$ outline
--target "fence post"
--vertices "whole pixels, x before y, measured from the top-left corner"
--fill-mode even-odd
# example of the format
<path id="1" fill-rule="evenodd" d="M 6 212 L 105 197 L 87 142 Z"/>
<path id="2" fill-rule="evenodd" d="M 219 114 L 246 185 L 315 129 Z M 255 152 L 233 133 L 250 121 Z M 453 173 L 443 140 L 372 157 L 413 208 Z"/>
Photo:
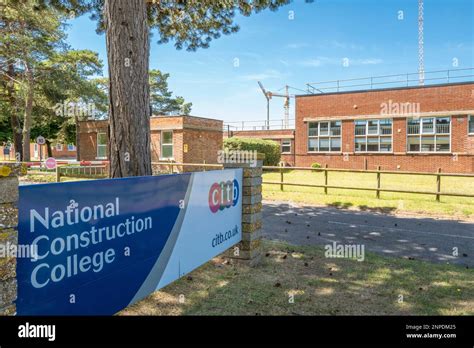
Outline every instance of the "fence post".
<path id="1" fill-rule="evenodd" d="M 18 213 L 19 185 L 18 176 L 23 175 L 23 166 L 19 163 L 0 163 L 0 242 L 3 250 L 10 250 L 17 247 L 18 239 Z M 11 316 L 16 315 L 17 284 L 16 273 L 16 255 L 7 255 L 0 255 L 0 316 Z"/>
<path id="2" fill-rule="evenodd" d="M 440 202 L 440 194 L 439 194 L 441 191 L 441 176 L 439 175 L 441 172 L 441 168 L 438 168 L 437 181 L 437 188 L 436 201 L 439 202 Z"/>
<path id="3" fill-rule="evenodd" d="M 377 169 L 377 185 L 376 198 L 379 199 L 380 199 L 380 194 L 381 180 L 381 176 L 380 169 L 381 171 L 381 166 L 378 166 Z"/>
<path id="4" fill-rule="evenodd" d="M 282 191 L 284 190 L 284 186 L 283 181 L 284 183 L 284 176 L 283 165 L 281 162 L 280 167 L 280 182 L 281 182 L 280 186 L 280 190 Z"/>
<path id="5" fill-rule="evenodd" d="M 327 196 L 328 192 L 328 187 L 327 189 L 328 181 L 328 164 L 325 164 L 324 175 L 325 184 L 324 184 L 325 186 L 324 188 L 324 192 Z"/>
<path id="6" fill-rule="evenodd" d="M 207 161 L 203 160 L 203 166 L 204 164 L 203 169 L 204 173 L 206 170 L 206 165 L 205 167 L 206 162 Z"/>
<path id="7" fill-rule="evenodd" d="M 56 182 L 59 183 L 60 181 L 61 174 L 60 171 L 60 167 L 58 164 L 56 167 Z"/>
<path id="8" fill-rule="evenodd" d="M 262 170 L 264 155 L 258 153 L 255 165 L 248 163 L 224 163 L 224 169 L 237 168 L 243 168 L 243 177 L 241 193 L 242 195 L 242 241 L 234 247 L 226 251 L 225 255 L 231 259 L 245 262 L 252 266 L 256 266 L 260 261 L 262 253 L 261 242 L 262 216 Z"/>

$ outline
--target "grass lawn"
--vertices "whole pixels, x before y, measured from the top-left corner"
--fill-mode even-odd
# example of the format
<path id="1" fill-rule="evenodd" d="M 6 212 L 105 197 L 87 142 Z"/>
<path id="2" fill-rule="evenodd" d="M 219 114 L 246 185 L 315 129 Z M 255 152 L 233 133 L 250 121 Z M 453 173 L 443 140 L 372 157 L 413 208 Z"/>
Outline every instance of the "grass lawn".
<path id="1" fill-rule="evenodd" d="M 233 264 L 221 258 L 216 258 L 186 276 L 124 310 L 118 315 L 397 315 L 474 315 L 474 270 L 452 265 L 433 264 L 422 261 L 382 257 L 368 252 L 363 262 L 345 259 L 329 259 L 324 257 L 324 249 L 320 247 L 298 247 L 280 243 L 265 241 L 263 245 L 265 250 L 261 265 L 255 268 L 240 264 Z M 290 303 L 290 295 L 294 295 L 294 303 Z M 403 302 L 399 300 L 402 294 Z"/>
<path id="2" fill-rule="evenodd" d="M 55 183 L 56 181 L 56 177 L 55 173 L 49 174 L 28 174 L 20 177 L 20 181 L 23 182 L 46 183 Z M 63 177 L 65 176 L 61 177 L 61 182 L 88 180 L 83 178 L 67 177 Z M 91 180 L 93 179 L 88 179 Z"/>
<path id="3" fill-rule="evenodd" d="M 446 215 L 464 218 L 474 218 L 474 198 L 452 197 L 441 196 L 441 202 L 435 202 L 435 195 L 406 194 L 398 193 L 381 193 L 381 199 L 375 199 L 375 192 L 367 191 L 332 189 L 328 189 L 328 195 L 324 194 L 324 188 L 317 188 L 290 186 L 284 186 L 284 192 L 280 191 L 280 185 L 274 185 L 264 184 L 263 189 L 264 199 L 291 201 L 319 205 L 330 205 L 345 208 L 356 208 L 366 210 L 374 209 L 386 212 L 413 212 L 427 214 Z M 381 174 L 381 188 L 387 188 L 424 191 L 436 191 L 436 177 L 432 176 Z M 376 188 L 376 174 L 368 173 L 346 173 L 328 172 L 328 185 L 334 185 Z M 456 192 L 474 194 L 474 178 L 463 178 L 441 177 L 441 192 Z M 284 181 L 292 183 L 324 184 L 324 173 L 318 172 L 288 170 L 284 175 Z M 263 181 L 280 181 L 280 174 L 276 172 L 266 172 L 263 176 Z"/>
<path id="4" fill-rule="evenodd" d="M 27 175 L 20 176 L 20 181 L 24 182 L 43 183 L 56 183 L 56 175 L 55 171 L 42 171 L 44 172 L 36 171 L 29 171 Z M 61 177 L 61 182 L 76 181 L 89 180 L 102 179 L 106 178 L 98 176 L 96 177 L 75 177 L 71 174 L 67 176 L 63 175 Z"/>

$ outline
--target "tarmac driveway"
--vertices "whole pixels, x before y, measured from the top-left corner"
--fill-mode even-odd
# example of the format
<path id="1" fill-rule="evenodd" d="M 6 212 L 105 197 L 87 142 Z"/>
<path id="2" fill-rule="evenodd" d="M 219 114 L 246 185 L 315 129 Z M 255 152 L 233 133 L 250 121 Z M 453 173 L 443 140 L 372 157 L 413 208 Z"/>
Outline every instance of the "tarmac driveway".
<path id="1" fill-rule="evenodd" d="M 419 259 L 433 262 L 457 264 L 474 268 L 474 222 L 433 218 L 434 217 L 399 216 L 367 211 L 358 211 L 328 207 L 305 206 L 286 202 L 263 201 L 263 238 L 268 239 L 285 241 L 292 244 L 301 245 L 326 245 L 335 242 L 339 244 L 365 244 L 365 250 L 390 256 Z M 453 255 L 453 248 L 457 248 L 458 256 Z"/>

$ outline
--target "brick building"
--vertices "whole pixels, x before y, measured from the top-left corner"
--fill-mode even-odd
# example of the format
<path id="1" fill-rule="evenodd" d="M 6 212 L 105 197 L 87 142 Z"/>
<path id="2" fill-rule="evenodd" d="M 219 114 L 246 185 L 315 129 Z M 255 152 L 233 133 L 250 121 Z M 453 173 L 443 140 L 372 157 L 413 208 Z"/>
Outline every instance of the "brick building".
<path id="1" fill-rule="evenodd" d="M 281 161 L 285 163 L 286 165 L 291 166 L 295 165 L 295 129 L 271 129 L 269 130 L 230 130 L 225 132 L 224 137 L 252 138 L 256 138 L 275 141 L 279 143 L 281 148 Z"/>
<path id="2" fill-rule="evenodd" d="M 218 150 L 222 150 L 223 142 L 223 122 L 219 120 L 192 116 L 152 116 L 150 120 L 151 142 L 152 161 L 168 161 L 190 163 L 217 163 L 217 156 Z M 101 121 L 89 121 L 79 122 L 79 144 L 78 149 L 79 159 L 87 161 L 104 160 L 108 158 L 107 150 L 108 136 L 108 120 Z"/>
<path id="3" fill-rule="evenodd" d="M 58 143 L 58 144 L 51 145 L 52 158 L 53 157 L 57 159 L 71 160 L 75 160 L 77 155 L 76 150 L 76 146 L 73 144 L 66 144 Z M 46 159 L 48 156 L 47 148 L 46 145 L 39 145 L 35 143 L 30 143 L 30 161 L 38 161 Z M 13 145 L 2 145 L 0 148 L 0 159 L 5 160 L 15 160 L 15 149 Z"/>
<path id="4" fill-rule="evenodd" d="M 358 91 L 313 94 L 296 96 L 295 166 L 309 166 L 313 163 L 327 164 L 330 168 L 375 169 L 379 166 L 384 170 L 392 170 L 433 172 L 440 168 L 444 172 L 452 172 L 467 173 L 474 172 L 474 82 L 457 83 Z"/>

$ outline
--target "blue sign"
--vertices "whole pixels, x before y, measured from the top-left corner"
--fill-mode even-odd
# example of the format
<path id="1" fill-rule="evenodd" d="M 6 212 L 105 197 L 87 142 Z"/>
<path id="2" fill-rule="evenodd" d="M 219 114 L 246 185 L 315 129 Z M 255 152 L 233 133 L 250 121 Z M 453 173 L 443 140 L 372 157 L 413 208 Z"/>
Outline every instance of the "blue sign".
<path id="1" fill-rule="evenodd" d="M 241 195 L 242 169 L 227 170 L 148 177 L 139 177 L 25 186 L 20 186 L 19 221 L 19 245 L 30 245 L 34 257 L 17 259 L 18 298 L 17 311 L 19 315 L 111 315 L 134 303 L 198 267 L 237 243 L 241 240 L 241 226 L 242 204 Z"/>

